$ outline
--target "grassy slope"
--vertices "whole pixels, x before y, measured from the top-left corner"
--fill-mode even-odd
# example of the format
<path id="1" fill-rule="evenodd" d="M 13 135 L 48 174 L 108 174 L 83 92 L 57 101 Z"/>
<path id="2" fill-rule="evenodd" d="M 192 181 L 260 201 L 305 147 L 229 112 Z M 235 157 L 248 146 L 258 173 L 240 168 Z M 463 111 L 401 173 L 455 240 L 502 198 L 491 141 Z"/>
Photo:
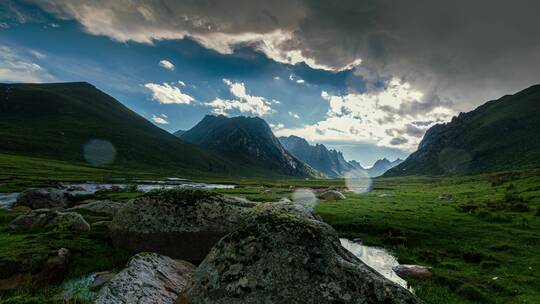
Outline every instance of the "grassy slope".
<path id="1" fill-rule="evenodd" d="M 83 147 L 89 140 L 98 139 L 110 141 L 116 150 L 115 166 L 123 167 L 173 171 L 185 173 L 195 173 L 200 171 L 225 173 L 235 169 L 226 162 L 203 151 L 193 145 L 183 142 L 167 132 L 157 127 L 116 100 L 86 83 L 62 83 L 58 84 L 0 84 L 0 153 L 12 154 L 84 163 Z"/>
<path id="2" fill-rule="evenodd" d="M 347 200 L 337 203 L 322 203 L 318 205 L 318 213 L 344 236 L 361 238 L 368 244 L 386 247 L 393 251 L 402 262 L 434 266 L 434 279 L 426 283 L 412 282 L 417 294 L 427 303 L 522 303 L 538 303 L 540 297 L 540 216 L 534 216 L 540 203 L 540 171 L 505 175 L 500 178 L 490 175 L 456 178 L 432 179 L 417 177 L 377 179 L 375 183 L 375 191 L 360 195 L 349 195 Z M 510 184 L 515 186 L 515 191 L 527 201 L 531 209 L 526 212 L 499 210 L 507 207 L 504 197 Z M 449 201 L 437 199 L 441 193 L 452 193 L 456 199 Z"/>
<path id="3" fill-rule="evenodd" d="M 437 125 L 428 130 L 417 151 L 409 156 L 405 162 L 387 172 L 384 176 L 474 174 L 507 170 L 540 168 L 540 102 L 540 85 L 536 85 L 513 95 L 505 96 L 497 100 L 490 101 L 470 112 L 461 114 L 445 125 Z"/>

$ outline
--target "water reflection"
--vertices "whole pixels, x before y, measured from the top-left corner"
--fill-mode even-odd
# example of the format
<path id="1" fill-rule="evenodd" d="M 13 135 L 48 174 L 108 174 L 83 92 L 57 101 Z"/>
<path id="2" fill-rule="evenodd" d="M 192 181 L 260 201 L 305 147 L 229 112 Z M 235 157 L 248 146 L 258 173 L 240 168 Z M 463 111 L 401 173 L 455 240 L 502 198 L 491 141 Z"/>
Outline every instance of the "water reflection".
<path id="1" fill-rule="evenodd" d="M 11 208 L 16 201 L 17 197 L 19 193 L 0 193 L 0 209 L 2 208 L 6 209 L 7 208 Z"/>
<path id="2" fill-rule="evenodd" d="M 396 274 L 392 269 L 392 267 L 399 265 L 397 258 L 390 254 L 389 252 L 382 248 L 366 246 L 359 242 L 352 241 L 348 239 L 342 238 L 340 240 L 343 247 L 347 249 L 366 264 L 381 274 L 388 279 L 412 291 L 412 289 L 408 287 L 408 283 Z"/>

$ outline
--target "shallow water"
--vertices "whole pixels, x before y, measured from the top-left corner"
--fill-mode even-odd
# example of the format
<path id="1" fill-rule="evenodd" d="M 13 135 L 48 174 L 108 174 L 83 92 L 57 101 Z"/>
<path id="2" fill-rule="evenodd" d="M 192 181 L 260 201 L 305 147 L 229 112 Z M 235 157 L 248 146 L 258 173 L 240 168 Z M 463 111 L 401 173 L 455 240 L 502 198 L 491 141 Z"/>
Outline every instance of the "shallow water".
<path id="1" fill-rule="evenodd" d="M 392 269 L 392 267 L 399 265 L 397 258 L 383 248 L 373 247 L 364 245 L 360 242 L 348 240 L 350 239 L 341 238 L 340 240 L 343 247 L 347 249 L 366 264 L 381 274 L 388 279 L 412 291 L 412 289 L 408 288 L 408 283 L 396 274 Z"/>
<path id="2" fill-rule="evenodd" d="M 4 209 L 11 208 L 16 201 L 17 197 L 19 193 L 0 193 L 0 209 Z"/>

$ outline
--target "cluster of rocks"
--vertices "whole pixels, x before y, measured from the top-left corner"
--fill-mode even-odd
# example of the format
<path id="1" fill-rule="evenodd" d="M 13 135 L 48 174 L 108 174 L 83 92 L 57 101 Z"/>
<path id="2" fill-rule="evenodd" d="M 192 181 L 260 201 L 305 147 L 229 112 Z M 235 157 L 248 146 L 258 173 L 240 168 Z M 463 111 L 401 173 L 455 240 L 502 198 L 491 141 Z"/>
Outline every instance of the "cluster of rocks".
<path id="1" fill-rule="evenodd" d="M 15 219 L 12 225 L 13 229 L 29 229 L 52 226 L 74 219 L 74 211 L 82 209 L 107 213 L 114 216 L 112 222 L 101 223 L 109 230 L 115 248 L 135 253 L 124 270 L 114 275 L 108 274 L 99 282 L 96 303 L 168 303 L 173 304 L 242 303 L 385 303 L 407 304 L 419 303 L 416 297 L 407 290 L 385 278 L 342 247 L 335 230 L 324 222 L 310 209 L 287 200 L 271 203 L 258 203 L 201 190 L 180 189 L 152 192 L 118 206 L 111 203 L 95 202 L 64 211 L 50 210 L 34 210 Z M 42 202 L 37 205 L 25 199 L 25 206 L 52 207 Z M 336 194 L 328 195 L 326 199 L 342 199 Z M 40 198 L 53 196 L 40 194 Z M 80 226 L 74 224 L 73 231 Z"/>

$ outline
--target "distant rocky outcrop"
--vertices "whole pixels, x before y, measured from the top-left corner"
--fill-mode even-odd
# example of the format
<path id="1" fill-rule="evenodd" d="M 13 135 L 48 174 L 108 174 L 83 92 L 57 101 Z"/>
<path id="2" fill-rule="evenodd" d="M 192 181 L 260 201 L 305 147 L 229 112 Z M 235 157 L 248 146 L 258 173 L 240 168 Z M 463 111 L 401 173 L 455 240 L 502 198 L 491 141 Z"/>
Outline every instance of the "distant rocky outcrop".
<path id="1" fill-rule="evenodd" d="M 115 247 L 133 252 L 149 251 L 159 253 L 197 263 L 203 260 L 212 247 L 224 236 L 235 228 L 256 204 L 242 199 L 225 196 L 203 190 L 187 189 L 176 189 L 172 190 L 151 192 L 139 198 L 134 199 L 125 204 L 118 212 L 109 226 Z"/>
<path id="2" fill-rule="evenodd" d="M 207 115 L 199 123 L 178 138 L 205 149 L 241 166 L 252 175 L 258 173 L 263 174 L 299 176 L 303 177 L 318 176 L 318 172 L 289 153 L 275 136 L 269 126 L 263 119 L 256 117 L 245 117 L 241 116 L 229 118 L 222 115 L 217 116 Z"/>
<path id="3" fill-rule="evenodd" d="M 32 209 L 51 208 L 64 208 L 68 206 L 68 199 L 64 191 L 58 189 L 52 188 L 43 188 L 41 189 L 29 189 L 24 191 L 20 193 L 15 204 L 15 207 L 19 206 L 23 206 L 28 207 Z"/>
<path id="4" fill-rule="evenodd" d="M 275 209 L 267 209 L 257 215 L 233 232 L 224 237 L 211 251 L 194 273 L 193 281 L 184 294 L 180 295 L 177 304 L 233 304 L 278 303 L 370 303 L 407 304 L 420 303 L 413 294 L 374 271 L 341 246 L 336 231 L 327 224 L 313 219 L 281 212 Z"/>
<path id="5" fill-rule="evenodd" d="M 192 274 L 196 266 L 184 261 L 174 260 L 166 256 L 153 253 L 140 253 L 131 258 L 126 268 L 121 271 L 117 274 L 100 289 L 95 304 L 123 304 L 142 303 L 165 304 L 173 304 L 191 280 Z"/>

